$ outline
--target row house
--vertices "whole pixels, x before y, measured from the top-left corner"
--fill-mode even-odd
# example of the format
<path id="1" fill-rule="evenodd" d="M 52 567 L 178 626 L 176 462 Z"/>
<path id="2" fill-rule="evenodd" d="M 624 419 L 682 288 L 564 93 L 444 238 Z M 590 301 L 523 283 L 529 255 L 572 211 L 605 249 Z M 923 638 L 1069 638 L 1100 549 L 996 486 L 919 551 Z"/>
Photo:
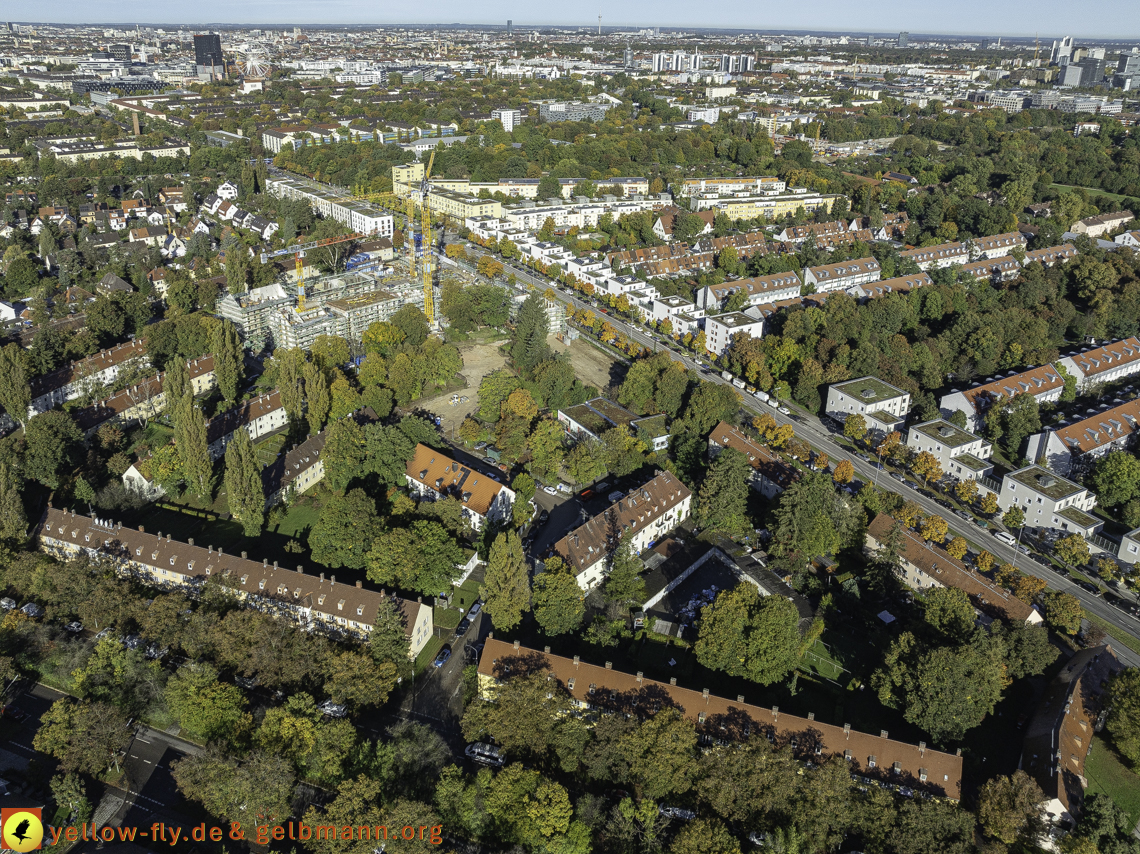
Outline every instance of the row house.
<path id="1" fill-rule="evenodd" d="M 1097 503 L 1096 496 L 1084 487 L 1038 465 L 1032 465 L 1004 475 L 997 498 L 999 506 L 1003 512 L 1017 505 L 1024 513 L 1026 526 L 1052 528 L 1068 533 L 1078 533 L 1085 537 L 1090 537 L 1102 528 L 1104 522 L 1090 515 Z"/>
<path id="2" fill-rule="evenodd" d="M 881 279 L 881 268 L 878 261 L 873 256 L 848 261 L 805 268 L 802 281 L 806 285 L 814 285 L 816 290 L 820 292 L 844 290 Z"/>
<path id="3" fill-rule="evenodd" d="M 765 738 L 774 745 L 789 747 L 797 761 L 818 765 L 838 756 L 854 776 L 875 778 L 873 784 L 910 793 L 917 789 L 928 796 L 960 800 L 963 756 L 930 748 L 923 742 L 912 744 L 891 739 L 886 729 L 877 734 L 859 732 L 849 724 L 837 725 L 821 722 L 813 712 L 804 717 L 790 714 L 776 706 L 759 707 L 745 702 L 742 694 L 733 701 L 704 691 L 679 687 L 673 677 L 667 683 L 615 669 L 609 661 L 604 666 L 587 663 L 580 656 L 564 657 L 506 642 L 488 635 L 477 670 L 480 700 L 493 703 L 506 679 L 537 675 L 544 678 L 549 690 L 567 698 L 572 713 L 592 727 L 602 714 L 613 714 L 621 719 L 640 718 L 673 708 L 695 727 L 701 747 L 712 747 L 727 741 L 744 742 L 751 738 Z"/>
<path id="4" fill-rule="evenodd" d="M 925 271 L 934 268 L 944 268 L 955 264 L 960 265 L 968 263 L 970 259 L 968 249 L 964 243 L 952 242 L 938 245 L 905 250 L 899 254 L 902 259 L 915 261 L 920 270 Z"/>
<path id="5" fill-rule="evenodd" d="M 765 255 L 774 248 L 769 244 L 766 233 L 762 231 L 753 231 L 740 234 L 729 235 L 724 237 L 714 237 L 708 236 L 700 238 L 694 246 L 694 251 L 718 253 L 730 248 L 735 249 L 739 259 L 744 260 L 756 255 Z"/>
<path id="6" fill-rule="evenodd" d="M 976 611 L 989 618 L 1032 625 L 1043 624 L 1043 617 L 1033 606 L 1022 601 L 987 577 L 971 569 L 961 561 L 954 558 L 940 546 L 926 540 L 888 514 L 879 514 L 867 527 L 864 544 L 864 553 L 872 560 L 893 540 L 899 545 L 895 574 L 910 588 L 921 593 L 940 588 L 958 589 L 966 593 Z"/>
<path id="7" fill-rule="evenodd" d="M 833 222 L 814 223 L 798 226 L 788 226 L 774 236 L 778 240 L 798 244 L 805 242 L 809 237 L 814 237 L 818 242 L 819 238 L 848 234 L 848 223 L 844 220 L 831 221 Z"/>
<path id="8" fill-rule="evenodd" d="M 928 273 L 923 272 L 916 274 L 902 276 L 861 285 L 850 288 L 846 291 L 849 295 L 859 300 L 863 300 L 885 296 L 895 293 L 904 295 L 916 288 L 928 286 L 934 283 Z"/>
<path id="9" fill-rule="evenodd" d="M 1113 231 L 1129 223 L 1134 217 L 1132 212 L 1127 210 L 1102 214 L 1085 218 L 1075 222 L 1069 230 L 1073 233 L 1086 235 L 1091 238 L 1096 238 Z"/>
<path id="10" fill-rule="evenodd" d="M 983 259 L 962 265 L 959 269 L 959 274 L 963 281 L 976 280 L 986 280 L 996 283 L 1013 279 L 1019 275 L 1022 266 L 1012 257 L 1004 257 L 996 260 Z"/>
<path id="11" fill-rule="evenodd" d="M 987 259 L 993 259 L 1009 255 L 1016 250 L 1024 250 L 1027 243 L 1025 236 L 1017 231 L 990 236 L 974 238 L 967 242 L 971 256 L 981 256 Z"/>
<path id="12" fill-rule="evenodd" d="M 1033 367 L 1021 372 L 1011 372 L 1005 377 L 993 379 L 965 390 L 953 390 L 941 398 L 939 406 L 944 417 L 949 419 L 956 410 L 966 414 L 968 428 L 976 432 L 982 428 L 986 412 L 994 405 L 1004 400 L 1008 400 L 1020 394 L 1032 394 L 1040 404 L 1058 400 L 1064 388 L 1064 379 L 1052 364 L 1038 367 Z"/>
<path id="13" fill-rule="evenodd" d="M 1113 241 L 1117 245 L 1135 249 L 1140 248 L 1140 230 L 1123 233 L 1115 237 Z"/>
<path id="14" fill-rule="evenodd" d="M 652 480 L 637 488 L 602 512 L 571 532 L 555 544 L 554 548 L 572 570 L 580 587 L 587 591 L 602 582 L 607 574 L 613 553 L 621 546 L 623 540 L 628 541 L 633 554 L 638 554 L 652 546 L 689 517 L 691 512 L 692 493 L 674 474 L 660 471 Z"/>
<path id="15" fill-rule="evenodd" d="M 1060 358 L 1055 364 L 1077 379 L 1078 389 L 1083 391 L 1096 384 L 1118 382 L 1140 372 L 1140 339 L 1135 336 Z"/>
<path id="16" fill-rule="evenodd" d="M 1127 449 L 1134 446 L 1140 410 L 1140 398 L 1095 413 L 1072 423 L 1064 423 L 1029 437 L 1026 457 L 1065 476 L 1070 476 L 1085 471 L 1090 464 L 1111 451 Z"/>
<path id="17" fill-rule="evenodd" d="M 857 230 L 855 231 L 846 231 L 835 234 L 826 234 L 815 238 L 816 246 L 820 249 L 829 251 L 838 247 L 852 244 L 858 242 L 869 243 L 874 239 L 871 230 Z"/>
<path id="18" fill-rule="evenodd" d="M 852 219 L 849 225 L 851 231 L 869 230 L 872 235 L 872 239 L 882 241 L 900 241 L 904 239 L 906 230 L 909 225 L 909 218 L 906 210 L 895 213 L 886 213 L 882 215 L 882 225 L 875 226 L 871 217 L 857 217 Z"/>
<path id="19" fill-rule="evenodd" d="M 162 412 L 166 404 L 164 388 L 165 372 L 142 379 L 106 398 L 75 413 L 76 424 L 88 437 L 106 424 L 130 424 L 147 421 Z M 193 393 L 196 397 L 215 387 L 214 360 L 212 354 L 189 360 L 186 364 Z"/>
<path id="20" fill-rule="evenodd" d="M 433 501 L 453 496 L 460 503 L 463 513 L 474 531 L 480 531 L 486 526 L 510 520 L 516 493 L 489 475 L 457 462 L 439 451 L 421 443 L 416 446 L 414 457 L 406 463 L 405 479 L 410 490 L 417 499 Z"/>
<path id="21" fill-rule="evenodd" d="M 750 487 L 770 500 L 781 494 L 800 476 L 798 470 L 784 461 L 780 456 L 736 427 L 722 421 L 710 432 L 708 440 L 708 455 L 712 460 L 725 449 L 730 448 L 744 455 L 752 469 L 749 479 Z"/>
<path id="22" fill-rule="evenodd" d="M 1078 253 L 1074 246 L 1070 242 L 1062 245 L 1027 251 L 1025 255 L 1024 264 L 1037 262 L 1046 267 L 1050 267 L 1076 257 Z"/>
<path id="23" fill-rule="evenodd" d="M 747 296 L 746 305 L 760 305 L 800 297 L 803 284 L 795 272 L 786 272 L 729 281 L 716 285 L 705 286 L 696 294 L 697 306 L 708 311 L 714 311 L 723 307 L 734 294 L 744 292 Z"/>
<path id="24" fill-rule="evenodd" d="M 196 546 L 192 538 L 184 543 L 160 532 L 149 535 L 141 525 L 137 530 L 109 520 L 89 517 L 49 506 L 36 529 L 40 549 L 61 559 L 84 556 L 110 562 L 120 574 L 153 586 L 198 595 L 211 580 L 250 607 L 307 628 L 363 641 L 369 637 L 387 593 L 364 588 L 361 581 L 354 584 L 337 583 L 335 576 L 312 575 L 299 566 L 294 570 L 249 559 L 246 553 L 226 554 L 222 548 Z M 434 635 L 433 608 L 422 602 L 391 598 L 403 618 L 412 661 Z"/>
<path id="25" fill-rule="evenodd" d="M 678 258 L 663 259 L 659 261 L 649 262 L 640 265 L 640 272 L 649 277 L 674 277 L 709 271 L 715 269 L 718 257 L 713 253 L 697 253 L 693 252 Z"/>
<path id="26" fill-rule="evenodd" d="M 242 403 L 210 419 L 207 425 L 207 435 L 208 451 L 212 460 L 216 460 L 223 456 L 226 448 L 234 433 L 239 429 L 245 429 L 253 442 L 287 425 L 288 419 L 281 401 L 279 392 L 275 390 Z"/>
<path id="27" fill-rule="evenodd" d="M 129 233 L 129 242 L 136 243 L 142 243 L 148 246 L 159 247 L 168 235 L 164 227 L 148 225 L 140 228 L 131 229 Z"/>
<path id="28" fill-rule="evenodd" d="M 915 425 L 908 429 L 906 444 L 914 453 L 929 452 L 937 459 L 943 472 L 961 481 L 973 480 L 990 475 L 993 471 L 992 444 L 977 435 L 961 429 L 947 421 L 939 419 Z"/>
<path id="29" fill-rule="evenodd" d="M 33 378 L 30 384 L 31 398 L 29 417 L 50 410 L 70 400 L 75 399 L 92 390 L 111 385 L 125 368 L 138 366 L 148 358 L 145 338 L 137 338 L 71 363 L 51 373 Z"/>

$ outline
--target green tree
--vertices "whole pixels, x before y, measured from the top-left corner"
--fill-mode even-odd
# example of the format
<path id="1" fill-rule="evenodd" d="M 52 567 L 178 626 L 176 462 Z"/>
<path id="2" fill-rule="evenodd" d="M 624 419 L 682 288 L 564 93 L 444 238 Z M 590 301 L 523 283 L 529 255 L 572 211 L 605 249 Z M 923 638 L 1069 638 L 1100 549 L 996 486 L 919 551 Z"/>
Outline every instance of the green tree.
<path id="1" fill-rule="evenodd" d="M 665 708 L 645 720 L 625 735 L 619 742 L 619 751 L 629 765 L 630 775 L 640 785 L 643 796 L 656 800 L 672 794 L 682 794 L 691 788 L 698 768 L 697 735 L 693 724 L 677 708 Z"/>
<path id="2" fill-rule="evenodd" d="M 391 316 L 390 322 L 403 336 L 403 342 L 414 347 L 420 347 L 428 338 L 430 330 L 427 319 L 422 310 L 412 304 L 405 304 Z"/>
<path id="3" fill-rule="evenodd" d="M 506 369 L 500 369 L 487 374 L 481 381 L 477 392 L 479 403 L 479 417 L 485 421 L 498 421 L 501 416 L 503 402 L 522 385 L 519 379 Z"/>
<path id="4" fill-rule="evenodd" d="M 1128 502 L 1140 493 L 1140 459 L 1128 451 L 1112 451 L 1097 461 L 1091 479 L 1091 486 L 1095 491 L 1100 502 L 1107 506 L 1116 506 Z"/>
<path id="5" fill-rule="evenodd" d="M 1025 521 L 1025 515 L 1023 510 L 1019 507 L 1015 505 L 1009 508 L 1002 517 L 1002 524 L 1010 529 L 1016 529 L 1021 527 Z"/>
<path id="6" fill-rule="evenodd" d="M 805 475 L 790 486 L 782 495 L 776 511 L 776 529 L 770 551 L 777 556 L 796 559 L 803 564 L 815 556 L 833 554 L 840 548 L 847 523 L 836 495 L 831 476 L 826 472 L 814 472 Z"/>
<path id="7" fill-rule="evenodd" d="M 363 470 L 377 475 L 382 483 L 389 487 L 406 486 L 405 474 L 407 462 L 414 457 L 416 445 L 398 426 L 373 423 L 364 428 L 366 454 Z"/>
<path id="8" fill-rule="evenodd" d="M 236 401 L 244 372 L 244 352 L 235 326 L 228 321 L 222 320 L 214 326 L 211 345 L 214 362 L 214 374 L 218 387 L 226 401 L 231 402 Z"/>
<path id="9" fill-rule="evenodd" d="M 948 641 L 956 643 L 966 640 L 974 629 L 975 619 L 974 609 L 965 592 L 959 589 L 950 587 L 939 587 L 928 592 L 924 598 L 924 619 L 932 628 Z"/>
<path id="10" fill-rule="evenodd" d="M 535 618 L 546 634 L 551 636 L 573 632 L 580 627 L 584 614 L 585 596 L 574 575 L 559 557 L 553 556 L 546 561 L 544 571 L 534 578 L 532 598 Z"/>
<path id="11" fill-rule="evenodd" d="M 1088 545 L 1083 537 L 1078 532 L 1058 539 L 1054 545 L 1054 551 L 1057 557 L 1063 561 L 1073 566 L 1081 566 L 1089 560 L 1090 552 Z"/>
<path id="12" fill-rule="evenodd" d="M 1110 710 L 1106 723 L 1106 727 L 1118 752 L 1127 760 L 1134 770 L 1140 771 L 1140 669 L 1128 668 L 1117 673 L 1109 683 Z"/>
<path id="13" fill-rule="evenodd" d="M 329 412 L 330 406 L 330 399 L 327 382 L 324 374 L 316 364 L 308 363 L 303 367 L 304 395 L 307 406 L 306 416 L 309 424 L 311 434 L 316 435 L 321 431 Z"/>
<path id="14" fill-rule="evenodd" d="M 1032 844 L 1046 827 L 1044 808 L 1046 798 L 1036 782 L 1023 771 L 1019 770 L 1010 775 L 992 778 L 982 786 L 978 799 L 978 820 L 986 835 L 1011 846 L 1020 839 Z"/>
<path id="15" fill-rule="evenodd" d="M 272 362 L 276 375 L 276 386 L 280 394 L 282 405 L 290 421 L 296 422 L 301 418 L 304 412 L 305 395 L 304 390 L 304 371 L 306 364 L 305 352 L 299 348 L 291 348 L 276 351 Z"/>
<path id="16" fill-rule="evenodd" d="M 699 494 L 698 513 L 703 525 L 711 530 L 732 535 L 744 533 L 752 526 L 747 513 L 747 504 L 752 468 L 747 458 L 736 449 L 728 448 L 720 452 L 713 461 Z"/>
<path id="17" fill-rule="evenodd" d="M 242 742 L 252 725 L 252 717 L 246 710 L 246 700 L 237 686 L 219 681 L 217 670 L 207 663 L 201 661 L 179 669 L 166 684 L 165 698 L 172 714 L 186 733 L 203 741 L 223 741 L 232 745 Z"/>
<path id="18" fill-rule="evenodd" d="M 861 414 L 855 413 L 848 415 L 844 422 L 843 435 L 858 443 L 863 441 L 867 435 L 868 431 L 866 420 Z"/>
<path id="19" fill-rule="evenodd" d="M 332 423 L 328 430 L 324 448 L 321 453 L 326 481 L 332 490 L 342 492 L 354 478 L 361 476 L 363 463 L 366 457 L 366 443 L 364 431 L 358 423 L 352 418 L 345 417 Z"/>
<path id="20" fill-rule="evenodd" d="M 6 461 L 0 461 L 0 541 L 15 546 L 21 545 L 27 536 L 27 518 L 21 494 L 22 482 Z"/>
<path id="21" fill-rule="evenodd" d="M 18 344 L 12 343 L 0 348 L 0 404 L 15 423 L 26 426 L 28 419 L 28 413 L 31 402 L 31 393 L 27 352 Z"/>
<path id="22" fill-rule="evenodd" d="M 25 449 L 23 472 L 26 477 L 53 489 L 59 488 L 63 481 L 75 471 L 80 458 L 83 436 L 69 413 L 59 410 L 53 410 L 41 414 L 27 422 L 24 435 Z"/>
<path id="23" fill-rule="evenodd" d="M 274 817 L 270 822 L 288 815 L 296 776 L 292 764 L 286 757 L 261 751 L 255 752 L 243 758 L 231 757 L 216 748 L 208 748 L 203 753 L 191 755 L 169 765 L 172 775 L 182 795 L 198 802 L 211 814 L 227 821 L 246 823 L 248 816 Z"/>
<path id="24" fill-rule="evenodd" d="M 541 199 L 562 199 L 562 189 L 561 184 L 558 179 L 549 175 L 545 175 L 539 181 L 536 198 Z"/>
<path id="25" fill-rule="evenodd" d="M 243 427 L 235 431 L 226 449 L 224 480 L 230 513 L 242 524 L 244 536 L 254 537 L 259 534 L 264 523 L 265 497 L 264 486 L 256 454 L 247 431 Z"/>
<path id="26" fill-rule="evenodd" d="M 528 579 L 528 569 L 519 536 L 515 531 L 504 531 L 496 537 L 490 549 L 484 583 L 480 588 L 480 595 L 485 603 L 484 608 L 490 616 L 496 630 L 505 630 L 513 628 L 521 621 L 523 615 L 530 607 L 530 593 Z"/>
<path id="27" fill-rule="evenodd" d="M 102 702 L 77 702 L 69 698 L 63 698 L 54 702 L 41 719 L 41 723 L 33 739 L 34 749 L 57 758 L 63 771 L 96 776 L 110 767 L 115 756 L 125 748 L 131 737 L 126 715 L 113 705 Z"/>
<path id="28" fill-rule="evenodd" d="M 179 404 L 188 392 L 192 394 L 192 385 L 186 361 L 180 357 L 170 360 L 163 376 L 162 391 L 164 398 L 164 413 L 170 420 L 174 425 Z"/>
<path id="29" fill-rule="evenodd" d="M 317 522 L 310 533 L 308 541 L 314 561 L 332 568 L 343 566 L 358 569 L 365 567 L 367 556 L 374 540 L 380 535 L 381 523 L 377 515 L 375 503 L 362 489 L 352 489 L 344 495 L 332 495 L 322 508 Z"/>
<path id="30" fill-rule="evenodd" d="M 1046 623 L 1053 629 L 1074 636 L 1079 631 L 1083 612 L 1080 600 L 1073 595 L 1056 591 L 1048 591 L 1042 595 L 1043 606 Z"/>
<path id="31" fill-rule="evenodd" d="M 457 567 L 463 560 L 463 551 L 451 533 L 439 523 L 431 520 L 417 520 L 408 528 L 393 528 L 376 537 L 367 556 L 368 577 L 377 583 L 394 585 L 429 595 L 437 595 L 447 590 L 458 572 Z"/>
<path id="32" fill-rule="evenodd" d="M 407 629 L 407 620 L 396 597 L 391 595 L 385 595 L 381 601 L 369 638 L 369 647 L 374 659 L 378 662 L 389 662 L 395 666 L 399 676 L 404 677 L 411 675 L 410 644 Z"/>
<path id="33" fill-rule="evenodd" d="M 701 819 L 686 824 L 681 828 L 668 849 L 669 854 L 740 854 L 740 844 L 720 820 L 715 819 Z"/>
<path id="34" fill-rule="evenodd" d="M 532 292 L 523 303 L 519 310 L 510 348 L 512 362 L 519 371 L 528 377 L 539 364 L 548 357 L 549 351 L 547 340 L 549 325 L 544 297 L 536 292 Z"/>
<path id="35" fill-rule="evenodd" d="M 201 500 L 205 500 L 212 494 L 213 484 L 213 466 L 209 455 L 207 436 L 207 425 L 204 415 L 196 405 L 192 396 L 187 394 L 183 399 L 177 411 L 178 415 L 175 422 L 174 441 L 181 472 L 192 492 Z"/>
<path id="36" fill-rule="evenodd" d="M 733 589 L 720 592 L 713 603 L 703 608 L 697 640 L 694 649 L 699 662 L 704 666 L 767 685 L 779 680 L 795 667 L 800 657 L 801 639 L 797 627 L 799 617 L 795 606 L 782 596 L 761 597 L 753 585 L 742 582 Z"/>

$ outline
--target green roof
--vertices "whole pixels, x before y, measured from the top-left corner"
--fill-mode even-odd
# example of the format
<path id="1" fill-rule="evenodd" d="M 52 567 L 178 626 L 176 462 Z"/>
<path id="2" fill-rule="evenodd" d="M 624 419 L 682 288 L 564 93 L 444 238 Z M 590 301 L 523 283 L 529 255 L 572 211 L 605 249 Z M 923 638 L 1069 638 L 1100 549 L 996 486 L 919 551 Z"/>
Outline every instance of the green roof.
<path id="1" fill-rule="evenodd" d="M 562 411 L 566 416 L 596 435 L 612 426 L 587 404 L 579 404 Z"/>
<path id="2" fill-rule="evenodd" d="M 1054 501 L 1059 501 L 1083 491 L 1081 487 L 1039 466 L 1032 466 L 1007 475 L 1015 481 L 1048 497 Z"/>
<path id="3" fill-rule="evenodd" d="M 867 412 L 867 416 L 887 426 L 891 426 L 903 420 L 902 416 L 896 415 L 880 410 Z"/>
<path id="4" fill-rule="evenodd" d="M 953 448 L 979 440 L 977 436 L 959 428 L 945 420 L 938 420 L 919 425 L 913 428 L 924 435 L 945 446 Z"/>
<path id="5" fill-rule="evenodd" d="M 636 420 L 629 425 L 636 429 L 639 433 L 643 433 L 652 440 L 669 434 L 668 421 L 666 414 L 660 414 Z"/>
<path id="6" fill-rule="evenodd" d="M 993 467 L 993 462 L 988 460 L 983 460 L 971 454 L 962 454 L 952 458 L 953 462 L 961 465 L 975 472 L 984 470 Z"/>
<path id="7" fill-rule="evenodd" d="M 862 402 L 869 407 L 878 403 L 906 395 L 906 392 L 874 377 L 864 377 L 835 385 L 834 387 L 851 397 Z"/>
<path id="8" fill-rule="evenodd" d="M 1091 529 L 1098 525 L 1098 520 L 1075 507 L 1066 507 L 1059 512 L 1058 515 L 1075 523 L 1083 529 Z"/>

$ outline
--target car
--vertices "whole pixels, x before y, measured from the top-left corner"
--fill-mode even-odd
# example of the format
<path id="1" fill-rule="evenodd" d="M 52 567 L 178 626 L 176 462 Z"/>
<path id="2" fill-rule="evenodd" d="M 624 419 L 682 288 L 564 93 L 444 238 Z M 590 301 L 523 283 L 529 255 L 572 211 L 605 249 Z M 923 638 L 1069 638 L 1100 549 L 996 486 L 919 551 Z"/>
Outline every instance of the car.
<path id="1" fill-rule="evenodd" d="M 588 499 L 594 497 L 594 493 L 593 489 L 585 489 L 579 494 L 580 498 L 584 499 Z"/>
<path id="2" fill-rule="evenodd" d="M 1020 730 L 1024 727 L 1028 720 L 1028 713 L 1021 713 L 1018 717 L 1016 723 L 1016 728 Z"/>
<path id="3" fill-rule="evenodd" d="M 612 503 L 616 502 L 625 497 L 625 493 L 621 490 L 615 490 L 607 496 L 608 501 Z"/>
<path id="4" fill-rule="evenodd" d="M 980 528 L 985 529 L 989 529 L 989 523 L 983 520 L 975 519 L 974 524 Z"/>
<path id="5" fill-rule="evenodd" d="M 866 462 L 870 462 L 871 460 L 870 456 L 864 453 L 856 453 L 855 456 L 862 460 Z"/>
<path id="6" fill-rule="evenodd" d="M 239 676 L 234 677 L 235 683 L 240 687 L 250 690 L 254 689 L 258 683 L 257 679 L 254 677 Z"/>
<path id="7" fill-rule="evenodd" d="M 548 486 L 544 486 L 543 491 L 548 494 L 554 496 L 558 495 L 558 490 L 554 487 Z"/>
<path id="8" fill-rule="evenodd" d="M 448 648 L 444 648 L 439 652 L 433 661 L 433 667 L 437 668 L 442 668 L 451 657 L 451 650 Z"/>
<path id="9" fill-rule="evenodd" d="M 500 749 L 492 745 L 481 742 L 477 742 L 467 746 L 464 752 L 466 756 L 476 763 L 487 765 L 494 767 L 501 767 L 504 763 L 501 754 Z"/>
<path id="10" fill-rule="evenodd" d="M 468 618 L 472 618 L 479 614 L 481 610 L 482 606 L 481 600 L 476 600 L 471 606 L 468 610 L 467 614 Z"/>
<path id="11" fill-rule="evenodd" d="M 74 634 L 82 633 L 83 627 L 79 621 L 73 621 L 64 626 L 65 631 Z"/>
<path id="12" fill-rule="evenodd" d="M 679 807 L 664 805 L 660 805 L 659 810 L 660 814 L 672 819 L 676 819 L 686 821 L 690 821 L 696 818 L 696 814 L 694 811 Z"/>
<path id="13" fill-rule="evenodd" d="M 97 642 L 107 637 L 111 634 L 112 630 L 109 628 L 105 628 L 96 634 L 94 640 Z"/>
<path id="14" fill-rule="evenodd" d="M 317 706 L 318 710 L 329 717 L 336 718 L 343 718 L 347 716 L 348 711 L 347 707 L 343 704 L 336 703 L 330 700 L 326 700 Z"/>
<path id="15" fill-rule="evenodd" d="M 458 639 L 462 637 L 470 627 L 471 623 L 470 619 L 465 617 L 460 622 L 455 631 L 455 638 Z"/>
<path id="16" fill-rule="evenodd" d="M 17 604 L 16 601 L 9 597 L 0 598 L 0 606 L 3 610 L 8 611 L 15 609 Z"/>
<path id="17" fill-rule="evenodd" d="M 1089 592 L 1099 595 L 1099 588 L 1093 584 L 1085 581 L 1082 581 L 1077 583 L 1080 587 Z"/>
<path id="18" fill-rule="evenodd" d="M 3 707 L 2 716 L 5 718 L 13 720 L 17 722 L 21 722 L 27 718 L 28 714 L 21 709 L 15 706 Z"/>
<path id="19" fill-rule="evenodd" d="M 790 415 L 791 413 L 789 408 L 785 406 L 779 406 L 777 409 L 778 412 L 785 415 Z"/>
<path id="20" fill-rule="evenodd" d="M 488 447 L 489 443 L 485 441 L 480 441 L 474 445 L 474 450 L 481 451 Z"/>
<path id="21" fill-rule="evenodd" d="M 970 514 L 963 510 L 955 511 L 956 515 L 965 520 L 969 521 L 973 518 Z"/>
<path id="22" fill-rule="evenodd" d="M 1017 546 L 1017 540 L 1010 534 L 1004 531 L 995 531 L 991 533 L 993 537 L 1003 543 L 1009 546 Z"/>
<path id="23" fill-rule="evenodd" d="M 1017 550 L 1023 554 L 1028 555 L 1030 554 L 1030 550 L 1027 546 L 1018 544 L 1016 547 Z"/>

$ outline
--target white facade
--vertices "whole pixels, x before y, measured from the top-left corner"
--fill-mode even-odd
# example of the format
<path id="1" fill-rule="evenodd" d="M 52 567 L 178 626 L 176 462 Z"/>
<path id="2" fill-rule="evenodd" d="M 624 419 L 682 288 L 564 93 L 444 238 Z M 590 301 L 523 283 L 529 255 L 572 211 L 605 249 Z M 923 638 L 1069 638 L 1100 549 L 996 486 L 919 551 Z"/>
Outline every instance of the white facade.
<path id="1" fill-rule="evenodd" d="M 717 357 L 727 352 L 731 344 L 733 335 L 743 333 L 753 338 L 762 338 L 764 322 L 759 310 L 755 308 L 749 308 L 743 311 L 707 317 L 705 321 L 706 349 Z"/>
<path id="2" fill-rule="evenodd" d="M 911 397 L 909 393 L 874 377 L 864 377 L 832 385 L 829 389 L 825 409 L 825 413 L 841 422 L 850 414 L 868 415 L 875 412 L 881 412 L 893 416 L 898 420 L 904 419 L 911 406 Z"/>
<path id="3" fill-rule="evenodd" d="M 1088 515 L 1096 506 L 1096 496 L 1083 487 L 1039 466 L 1029 467 L 1004 475 L 997 499 L 1002 512 L 1016 505 L 1024 512 L 1026 526 L 1051 528 L 1088 535 L 1100 529 L 1103 523 Z"/>
<path id="4" fill-rule="evenodd" d="M 992 445 L 979 436 L 960 429 L 946 421 L 934 420 L 913 426 L 908 430 L 906 443 L 915 453 L 928 452 L 936 457 L 944 473 L 961 481 L 974 479 L 992 472 Z M 981 467 L 976 462 L 985 463 Z"/>

